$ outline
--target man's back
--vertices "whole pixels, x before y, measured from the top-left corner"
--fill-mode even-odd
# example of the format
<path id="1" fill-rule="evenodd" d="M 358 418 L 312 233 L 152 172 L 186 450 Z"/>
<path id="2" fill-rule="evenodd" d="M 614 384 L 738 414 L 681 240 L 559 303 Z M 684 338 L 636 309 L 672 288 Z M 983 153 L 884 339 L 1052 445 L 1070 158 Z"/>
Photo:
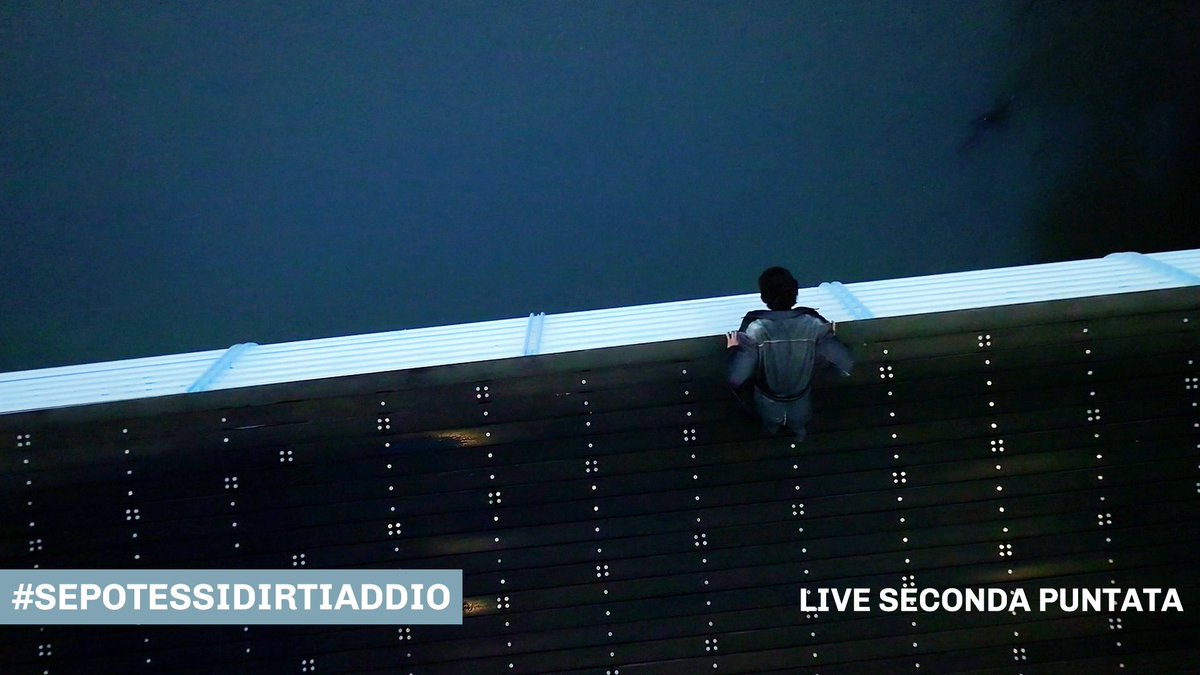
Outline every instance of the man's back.
<path id="1" fill-rule="evenodd" d="M 805 427 L 811 415 L 810 389 L 815 372 L 826 363 L 831 363 L 847 375 L 853 367 L 854 360 L 848 349 L 834 337 L 833 326 L 813 310 L 808 308 L 751 312 L 742 321 L 743 330 L 730 334 L 729 343 L 732 352 L 729 367 L 729 382 L 736 390 L 752 384 L 754 403 L 767 430 L 774 433 L 785 426 L 801 440 L 806 434 Z"/>
<path id="2" fill-rule="evenodd" d="M 779 400 L 794 399 L 804 394 L 808 389 L 817 364 L 818 346 L 822 340 L 832 335 L 830 325 L 812 313 L 800 310 L 762 312 L 744 329 L 757 351 L 755 385 L 769 397 Z"/>
<path id="3" fill-rule="evenodd" d="M 750 312 L 744 318 L 738 331 L 726 335 L 729 352 L 729 382 L 744 402 L 750 392 L 744 390 L 752 384 L 754 404 L 767 430 L 773 433 L 785 427 L 801 439 L 805 436 L 805 426 L 811 414 L 809 391 L 815 371 L 827 361 L 848 375 L 855 361 L 848 349 L 834 337 L 834 326 L 812 308 L 795 307 L 799 284 L 787 269 L 780 267 L 770 267 L 761 274 L 758 281 L 761 297 L 769 309 Z"/>

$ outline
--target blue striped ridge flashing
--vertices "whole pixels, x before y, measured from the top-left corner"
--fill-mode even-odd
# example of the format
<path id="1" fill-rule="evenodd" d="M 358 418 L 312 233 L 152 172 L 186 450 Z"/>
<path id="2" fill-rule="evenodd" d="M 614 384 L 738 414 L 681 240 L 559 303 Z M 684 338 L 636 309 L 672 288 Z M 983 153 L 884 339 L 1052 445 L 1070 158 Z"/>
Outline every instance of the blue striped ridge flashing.
<path id="1" fill-rule="evenodd" d="M 1200 276 L 1194 274 L 1175 266 L 1143 254 L 1135 252 L 1120 252 L 1107 255 L 1106 258 L 1124 261 L 1144 269 L 1148 270 L 1185 285 L 1200 285 Z"/>
<path id="2" fill-rule="evenodd" d="M 259 345 L 248 343 L 226 349 L 0 373 L 0 415 L 53 408 L 381 372 L 695 338 L 718 336 L 737 324 L 747 312 L 762 307 L 758 293 L 553 314 L 539 313 L 489 321 Z M 1200 249 L 1143 254 L 1120 253 L 1101 258 L 843 284 L 833 282 L 799 290 L 797 303 L 818 308 L 830 321 L 841 322 L 1189 287 L 1200 290 Z"/>
<path id="3" fill-rule="evenodd" d="M 220 357 L 215 360 L 204 373 L 199 376 L 187 389 L 187 393 L 196 393 L 205 391 L 225 372 L 231 368 L 237 359 L 252 348 L 258 346 L 256 342 L 234 344 L 223 352 Z"/>
<path id="4" fill-rule="evenodd" d="M 526 356 L 537 355 L 540 351 L 542 339 L 542 333 L 546 316 L 544 312 L 530 313 L 527 325 L 523 353 Z"/>
<path id="5" fill-rule="evenodd" d="M 855 320 L 862 320 L 874 318 L 875 314 L 863 304 L 845 285 L 837 281 L 820 283 L 820 287 L 832 295 Z"/>

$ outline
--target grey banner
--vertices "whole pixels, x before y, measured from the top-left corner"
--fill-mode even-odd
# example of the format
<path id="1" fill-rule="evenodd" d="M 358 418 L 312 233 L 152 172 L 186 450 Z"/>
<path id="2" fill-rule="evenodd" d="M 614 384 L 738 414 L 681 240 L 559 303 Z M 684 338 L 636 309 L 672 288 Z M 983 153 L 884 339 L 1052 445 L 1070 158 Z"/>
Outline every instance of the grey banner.
<path id="1" fill-rule="evenodd" d="M 0 570 L 0 589 L 5 595 L 0 607 L 0 624 L 50 625 L 67 624 L 226 624 L 233 625 L 278 624 L 366 625 L 371 624 L 462 624 L 462 570 Z"/>

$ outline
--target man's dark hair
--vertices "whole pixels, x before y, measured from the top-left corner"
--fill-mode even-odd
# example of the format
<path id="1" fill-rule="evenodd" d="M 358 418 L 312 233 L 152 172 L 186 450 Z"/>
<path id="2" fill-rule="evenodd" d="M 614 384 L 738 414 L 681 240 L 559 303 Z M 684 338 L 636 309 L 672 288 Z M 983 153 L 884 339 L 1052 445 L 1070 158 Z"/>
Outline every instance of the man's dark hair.
<path id="1" fill-rule="evenodd" d="M 760 275 L 758 282 L 761 298 L 769 309 L 779 311 L 791 309 L 796 303 L 798 291 L 798 282 L 786 268 L 776 266 L 767 269 Z"/>

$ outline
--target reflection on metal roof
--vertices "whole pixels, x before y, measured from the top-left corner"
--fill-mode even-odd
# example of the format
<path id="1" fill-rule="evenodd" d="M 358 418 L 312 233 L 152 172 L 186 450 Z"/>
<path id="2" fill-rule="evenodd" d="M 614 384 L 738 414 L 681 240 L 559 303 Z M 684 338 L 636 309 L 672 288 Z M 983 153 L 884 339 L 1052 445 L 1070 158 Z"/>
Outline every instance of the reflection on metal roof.
<path id="1" fill-rule="evenodd" d="M 386 371 L 718 335 L 735 326 L 747 311 L 762 308 L 757 293 L 743 295 L 510 319 L 266 345 L 242 344 L 219 350 L 0 374 L 0 413 L 4 413 Z M 1200 249 L 1155 254 L 1119 253 L 1097 259 L 848 284 L 833 282 L 800 291 L 798 304 L 816 307 L 830 320 L 842 322 L 868 318 L 898 316 L 1200 285 Z"/>

